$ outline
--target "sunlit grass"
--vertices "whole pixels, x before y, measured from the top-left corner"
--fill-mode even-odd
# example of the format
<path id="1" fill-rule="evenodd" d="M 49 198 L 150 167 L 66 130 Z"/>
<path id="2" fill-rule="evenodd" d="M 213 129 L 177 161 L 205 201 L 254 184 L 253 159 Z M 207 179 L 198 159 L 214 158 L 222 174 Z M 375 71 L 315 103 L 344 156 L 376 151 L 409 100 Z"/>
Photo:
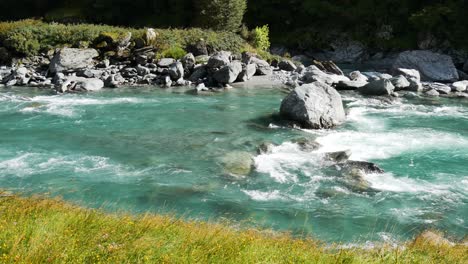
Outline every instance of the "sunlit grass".
<path id="1" fill-rule="evenodd" d="M 340 249 L 322 244 L 314 240 L 295 239 L 286 234 L 278 234 L 253 230 L 237 230 L 227 225 L 180 220 L 169 216 L 147 215 L 108 214 L 98 210 L 86 209 L 55 199 L 39 197 L 22 197 L 7 195 L 0 195 L 0 263 L 468 263 L 468 247 L 463 245 L 437 245 L 424 239 L 420 239 L 404 244 L 397 248 L 384 246 L 372 250 L 358 249 Z"/>

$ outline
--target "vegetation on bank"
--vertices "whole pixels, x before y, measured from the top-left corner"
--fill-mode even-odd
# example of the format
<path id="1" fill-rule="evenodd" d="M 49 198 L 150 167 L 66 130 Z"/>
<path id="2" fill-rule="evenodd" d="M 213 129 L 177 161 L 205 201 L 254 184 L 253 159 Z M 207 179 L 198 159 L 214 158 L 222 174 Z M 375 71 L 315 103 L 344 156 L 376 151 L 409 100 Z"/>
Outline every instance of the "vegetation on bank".
<path id="1" fill-rule="evenodd" d="M 435 245 L 421 238 L 397 248 L 383 247 L 370 250 L 328 248 L 316 241 L 295 239 L 288 235 L 254 230 L 238 230 L 219 224 L 180 220 L 169 216 L 151 215 L 134 216 L 125 214 L 107 214 L 98 210 L 84 209 L 56 199 L 33 197 L 26 198 L 0 193 L 0 263 L 7 263 L 466 263 L 468 259 L 468 246 Z"/>
<path id="2" fill-rule="evenodd" d="M 76 23 L 93 23 L 137 27 L 178 28 L 197 27 L 238 32 L 243 24 L 250 28 L 269 24 L 273 43 L 306 50 L 327 47 L 334 41 L 342 38 L 344 34 L 349 38 L 359 41 L 370 47 L 384 50 L 417 48 L 419 43 L 424 42 L 427 47 L 443 48 L 447 47 L 468 49 L 468 17 L 465 12 L 468 8 L 468 1 L 462 0 L 437 1 L 433 0 L 402 0 L 394 1 L 360 0 L 347 1 L 335 0 L 330 1 L 318 0 L 257 0 L 253 1 L 241 0 L 85 0 L 78 1 L 59 0 L 17 0 L 13 1 L 3 1 L 0 13 L 0 20 L 14 20 L 40 16 L 49 22 Z"/>

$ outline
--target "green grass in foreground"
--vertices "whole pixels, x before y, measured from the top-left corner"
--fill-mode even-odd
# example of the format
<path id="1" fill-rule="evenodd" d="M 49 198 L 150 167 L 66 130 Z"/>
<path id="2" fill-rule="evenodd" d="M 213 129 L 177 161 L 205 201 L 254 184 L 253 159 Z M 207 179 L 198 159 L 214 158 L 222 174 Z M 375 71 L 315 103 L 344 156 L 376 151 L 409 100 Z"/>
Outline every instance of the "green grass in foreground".
<path id="1" fill-rule="evenodd" d="M 219 224 L 183 221 L 166 216 L 152 215 L 133 216 L 122 214 L 107 214 L 97 210 L 86 209 L 55 199 L 36 197 L 27 198 L 5 195 L 0 192 L 0 263 L 468 263 L 468 247 L 460 245 L 454 246 L 436 246 L 421 239 L 403 245 L 398 250 L 383 246 L 373 250 L 352 249 L 338 250 L 325 249 L 320 243 L 312 240 L 296 240 L 285 234 L 275 234 L 251 230 L 238 230 Z"/>

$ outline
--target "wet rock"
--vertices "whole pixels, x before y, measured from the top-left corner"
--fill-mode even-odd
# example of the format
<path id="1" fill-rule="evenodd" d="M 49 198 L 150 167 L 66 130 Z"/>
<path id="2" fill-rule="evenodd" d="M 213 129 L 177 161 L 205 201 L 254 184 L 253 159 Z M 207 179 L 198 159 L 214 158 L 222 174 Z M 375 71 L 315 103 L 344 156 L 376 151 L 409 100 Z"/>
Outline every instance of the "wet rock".
<path id="1" fill-rule="evenodd" d="M 451 90 L 452 90 L 450 86 L 440 83 L 423 83 L 423 85 L 426 89 L 431 90 L 435 90 L 440 94 L 450 94 Z"/>
<path id="2" fill-rule="evenodd" d="M 286 71 L 294 71 L 298 68 L 297 67 L 292 61 L 288 60 L 281 60 L 278 65 L 279 69 Z"/>
<path id="3" fill-rule="evenodd" d="M 52 59 L 49 68 L 50 72 L 53 73 L 65 71 L 74 71 L 85 68 L 91 67 L 93 64 L 93 58 L 98 57 L 99 53 L 94 49 L 82 49 L 68 48 L 64 48 L 59 50 Z"/>
<path id="4" fill-rule="evenodd" d="M 265 154 L 271 154 L 275 145 L 273 143 L 269 142 L 265 142 L 261 144 L 260 144 L 257 149 L 257 153 L 260 155 Z"/>
<path id="5" fill-rule="evenodd" d="M 440 95 L 439 92 L 438 92 L 434 89 L 430 89 L 424 92 L 425 95 L 435 97 Z"/>
<path id="6" fill-rule="evenodd" d="M 315 129 L 330 128 L 345 122 L 345 114 L 340 94 L 332 87 L 326 84 L 318 82 L 314 82 L 314 83 L 303 85 L 294 89 L 282 102 L 280 112 L 282 116 L 292 121 L 296 122 L 302 127 Z"/>
<path id="7" fill-rule="evenodd" d="M 381 80 L 386 79 L 391 79 L 393 76 L 389 74 L 376 72 L 363 72 L 361 73 L 367 77 L 369 82 Z"/>
<path id="8" fill-rule="evenodd" d="M 396 70 L 400 68 L 409 69 L 414 69 L 420 72 L 422 81 L 432 81 L 451 82 L 458 81 L 459 77 L 457 70 L 450 56 L 440 54 L 425 50 L 416 50 L 414 51 L 407 51 L 400 53 L 393 65 L 392 69 Z"/>
<path id="9" fill-rule="evenodd" d="M 353 81 L 359 82 L 363 82 L 367 83 L 368 81 L 368 77 L 363 74 L 359 71 L 354 71 L 349 74 L 349 78 Z"/>
<path id="10" fill-rule="evenodd" d="M 299 147 L 301 151 L 307 152 L 311 152 L 319 149 L 321 146 L 319 143 L 314 140 L 316 139 L 306 138 L 298 138 L 300 139 L 296 139 L 292 140 L 292 142 L 297 144 Z"/>
<path id="11" fill-rule="evenodd" d="M 325 153 L 325 157 L 326 159 L 334 162 L 341 163 L 345 162 L 349 159 L 351 155 L 351 151 L 349 150 L 344 150 L 346 151 L 342 151 L 327 153 Z"/>
<path id="12" fill-rule="evenodd" d="M 386 79 L 380 79 L 382 80 L 373 81 L 362 87 L 358 90 L 361 94 L 368 95 L 378 96 L 385 95 L 391 95 L 393 92 L 395 88 L 390 80 Z"/>
<path id="13" fill-rule="evenodd" d="M 384 173 L 385 171 L 379 167 L 374 163 L 362 161 L 346 161 L 348 162 L 344 163 L 343 168 L 352 168 L 359 169 L 367 173 Z"/>
<path id="14" fill-rule="evenodd" d="M 251 154 L 247 152 L 235 151 L 237 152 L 232 152 L 227 154 L 221 158 L 221 164 L 223 165 L 225 172 L 231 175 L 236 176 L 245 176 L 249 175 L 251 171 L 254 164 L 253 162 L 253 158 Z"/>
<path id="15" fill-rule="evenodd" d="M 412 85 L 411 84 L 403 75 L 399 75 L 399 76 L 394 77 L 390 79 L 391 82 L 395 88 L 395 91 L 403 90 L 408 88 Z"/>

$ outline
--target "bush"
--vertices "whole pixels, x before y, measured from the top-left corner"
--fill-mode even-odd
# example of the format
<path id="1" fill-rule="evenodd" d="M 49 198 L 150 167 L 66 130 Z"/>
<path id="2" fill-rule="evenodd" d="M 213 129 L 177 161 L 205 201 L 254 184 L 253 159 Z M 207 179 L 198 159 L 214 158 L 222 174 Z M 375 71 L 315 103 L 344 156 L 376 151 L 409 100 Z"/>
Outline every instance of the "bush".
<path id="1" fill-rule="evenodd" d="M 72 47 L 80 47 L 84 43 L 93 43 L 95 47 L 102 47 L 103 41 L 110 42 L 118 41 L 122 36 L 126 36 L 128 32 L 132 32 L 132 41 L 143 38 L 145 31 L 144 29 L 139 29 L 87 24 L 67 25 L 55 23 L 49 24 L 33 20 L 25 20 L 27 21 L 9 22 L 0 23 L 0 39 L 8 49 L 19 54 L 29 56 L 36 55 L 40 52 L 54 48 L 67 46 Z M 245 45 L 245 41 L 238 35 L 232 32 L 222 31 L 205 30 L 198 28 L 192 28 L 190 29 L 155 29 L 157 36 L 156 40 L 152 44 L 157 50 L 162 51 L 175 47 L 182 49 L 203 39 L 210 51 L 229 50 L 234 52 L 238 52 Z"/>
<path id="2" fill-rule="evenodd" d="M 265 51 L 269 50 L 270 46 L 269 35 L 269 29 L 268 25 L 265 25 L 261 27 L 256 27 L 253 31 L 252 35 L 253 43 L 254 47 L 258 49 L 258 50 Z"/>
<path id="3" fill-rule="evenodd" d="M 182 48 L 177 46 L 173 47 L 172 47 L 165 49 L 155 55 L 157 59 L 166 58 L 173 58 L 177 60 L 180 59 L 188 53 Z"/>
<path id="4" fill-rule="evenodd" d="M 198 8 L 198 12 L 196 20 L 196 25 L 205 28 L 211 28 L 215 30 L 238 31 L 242 23 L 243 17 L 246 10 L 247 4 L 246 0 L 201 0 L 196 3 Z"/>

